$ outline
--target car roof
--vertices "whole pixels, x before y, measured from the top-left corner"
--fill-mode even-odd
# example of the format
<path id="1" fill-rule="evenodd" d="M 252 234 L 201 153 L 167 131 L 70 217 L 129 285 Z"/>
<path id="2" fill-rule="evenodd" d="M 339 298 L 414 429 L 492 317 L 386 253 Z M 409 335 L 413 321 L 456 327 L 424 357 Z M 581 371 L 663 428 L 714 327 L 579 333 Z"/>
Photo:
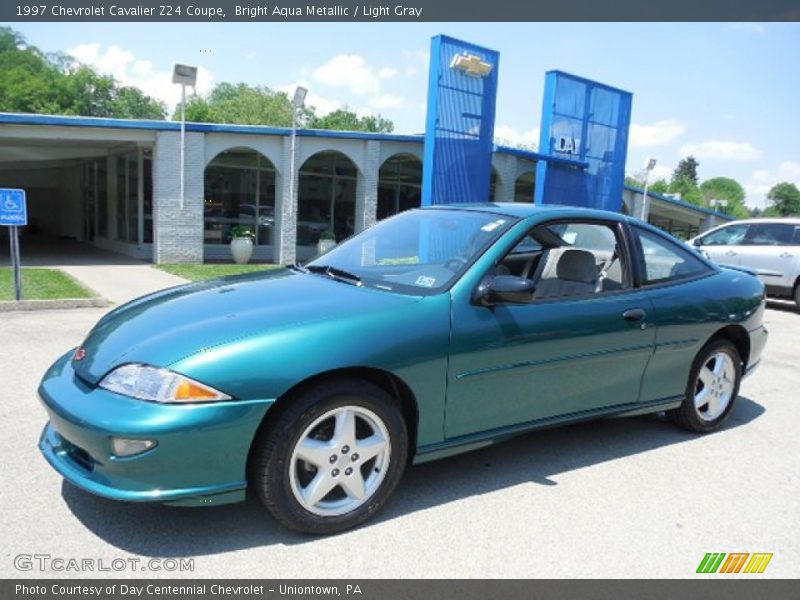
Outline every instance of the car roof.
<path id="1" fill-rule="evenodd" d="M 506 203 L 498 202 L 486 203 L 461 203 L 423 207 L 424 210 L 460 210 L 484 212 L 514 217 L 522 219 L 537 216 L 553 217 L 557 218 L 561 217 L 596 218 L 621 221 L 628 219 L 625 215 L 615 212 L 573 206 L 550 204 L 541 205 L 525 202 L 513 202 Z"/>
<path id="2" fill-rule="evenodd" d="M 759 218 L 739 219 L 721 224 L 714 228 L 718 228 L 726 225 L 739 224 L 743 224 L 774 223 L 785 223 L 793 225 L 800 225 L 800 218 L 796 217 L 757 217 Z"/>

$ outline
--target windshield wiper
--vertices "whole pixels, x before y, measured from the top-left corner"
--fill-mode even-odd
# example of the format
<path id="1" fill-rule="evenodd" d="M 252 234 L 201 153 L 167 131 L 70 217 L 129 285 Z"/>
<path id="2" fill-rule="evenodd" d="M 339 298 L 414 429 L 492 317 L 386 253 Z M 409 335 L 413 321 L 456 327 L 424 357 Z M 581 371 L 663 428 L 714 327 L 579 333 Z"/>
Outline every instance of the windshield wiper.
<path id="1" fill-rule="evenodd" d="M 298 262 L 293 263 L 295 264 L 289 265 L 288 269 L 289 268 L 303 273 L 308 273 L 309 271 L 306 267 Z"/>
<path id="2" fill-rule="evenodd" d="M 359 286 L 363 285 L 360 277 L 359 276 L 342 269 L 328 265 L 309 265 L 304 268 L 310 272 L 323 274 L 335 280 L 340 281 L 354 285 Z"/>

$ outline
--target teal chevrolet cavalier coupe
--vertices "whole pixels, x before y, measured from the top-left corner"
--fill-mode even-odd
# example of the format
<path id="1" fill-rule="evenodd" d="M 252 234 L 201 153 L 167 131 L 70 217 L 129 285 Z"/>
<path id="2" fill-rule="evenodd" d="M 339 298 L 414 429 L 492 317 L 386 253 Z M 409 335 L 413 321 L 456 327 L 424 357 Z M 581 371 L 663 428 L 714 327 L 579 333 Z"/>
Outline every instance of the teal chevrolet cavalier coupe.
<path id="1" fill-rule="evenodd" d="M 623 215 L 580 208 L 515 204 L 483 204 L 415 209 L 376 224 L 306 265 L 179 286 L 137 299 L 104 315 L 81 345 L 54 362 L 38 389 L 49 418 L 40 440 L 41 453 L 64 478 L 89 492 L 124 501 L 156 501 L 185 506 L 222 504 L 242 500 L 250 487 L 281 523 L 306 533 L 330 533 L 358 525 L 378 511 L 396 488 L 406 466 L 478 448 L 533 429 L 595 418 L 667 411 L 679 426 L 700 433 L 718 429 L 734 408 L 741 379 L 757 366 L 766 342 L 764 285 L 749 272 L 717 266 L 661 231 Z"/>

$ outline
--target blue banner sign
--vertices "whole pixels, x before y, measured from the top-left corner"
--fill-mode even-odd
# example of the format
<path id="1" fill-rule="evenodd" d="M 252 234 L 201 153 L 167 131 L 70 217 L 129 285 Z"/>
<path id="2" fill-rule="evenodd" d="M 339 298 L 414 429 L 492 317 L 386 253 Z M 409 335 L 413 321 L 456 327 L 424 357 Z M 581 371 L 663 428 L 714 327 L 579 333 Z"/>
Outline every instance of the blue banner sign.
<path id="1" fill-rule="evenodd" d="M 585 169 L 561 163 L 540 161 L 537 165 L 535 203 L 565 204 L 617 211 L 621 210 L 632 100 L 632 94 L 606 85 L 559 71 L 549 71 L 546 75 L 540 137 L 539 152 L 587 164 Z"/>
<path id="2" fill-rule="evenodd" d="M 27 225 L 26 195 L 24 190 L 18 189 L 0 188 L 0 226 L 23 226 Z"/>
<path id="3" fill-rule="evenodd" d="M 424 154 L 422 206 L 457 203 L 484 202 L 489 200 L 499 56 L 498 52 L 441 35 L 432 38 Z"/>

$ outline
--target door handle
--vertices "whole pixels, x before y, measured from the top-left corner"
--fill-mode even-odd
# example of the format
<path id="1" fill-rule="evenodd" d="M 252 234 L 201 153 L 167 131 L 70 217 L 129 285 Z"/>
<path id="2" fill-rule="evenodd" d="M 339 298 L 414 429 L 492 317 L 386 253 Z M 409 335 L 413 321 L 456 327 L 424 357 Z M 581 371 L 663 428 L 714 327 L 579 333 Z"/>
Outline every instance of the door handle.
<path id="1" fill-rule="evenodd" d="M 794 255 L 788 252 L 784 252 L 779 256 L 782 258 L 792 258 Z"/>
<path id="2" fill-rule="evenodd" d="M 626 320 L 632 322 L 639 322 L 644 320 L 646 316 L 645 310 L 638 308 L 634 308 L 626 310 L 622 313 L 622 317 Z"/>
<path id="3" fill-rule="evenodd" d="M 726 254 L 724 255 L 729 256 L 736 256 L 737 254 L 737 252 L 730 250 L 724 253 Z"/>

